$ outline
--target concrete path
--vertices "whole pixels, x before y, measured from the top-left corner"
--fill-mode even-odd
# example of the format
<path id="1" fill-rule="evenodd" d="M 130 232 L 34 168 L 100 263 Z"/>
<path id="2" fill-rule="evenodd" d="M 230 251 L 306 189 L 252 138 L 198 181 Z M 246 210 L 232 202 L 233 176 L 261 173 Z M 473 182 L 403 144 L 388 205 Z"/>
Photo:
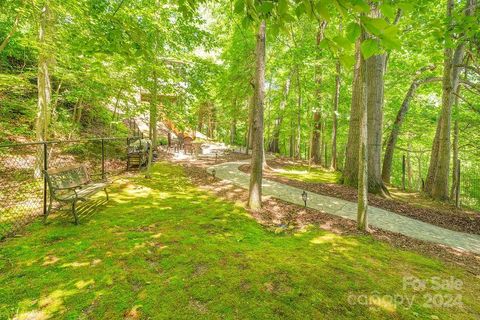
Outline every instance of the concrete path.
<path id="1" fill-rule="evenodd" d="M 480 254 L 480 235 L 476 235 L 449 230 L 391 212 L 383 209 L 370 206 L 368 216 L 369 224 L 375 227 L 394 232 L 400 233 L 407 236 L 448 246 Z M 356 221 L 357 209 L 357 204 L 344 200 L 318 194 L 308 192 L 308 196 L 307 207 L 315 209 Z M 248 160 L 220 164 L 210 167 L 208 171 L 216 170 L 216 176 L 221 179 L 229 181 L 236 185 L 246 188 L 249 186 L 249 175 L 239 170 L 238 167 L 249 162 Z M 304 204 L 301 196 L 303 190 L 277 182 L 263 179 L 263 194 L 272 196 L 291 203 L 302 205 Z"/>

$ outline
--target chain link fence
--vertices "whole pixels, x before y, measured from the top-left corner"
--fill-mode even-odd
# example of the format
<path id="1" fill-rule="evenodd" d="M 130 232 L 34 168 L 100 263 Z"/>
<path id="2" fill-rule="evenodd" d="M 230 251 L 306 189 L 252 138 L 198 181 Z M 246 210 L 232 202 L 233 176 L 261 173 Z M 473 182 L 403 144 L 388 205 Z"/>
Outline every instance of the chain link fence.
<path id="1" fill-rule="evenodd" d="M 90 174 L 102 174 L 107 177 L 113 177 L 125 171 L 126 167 L 127 146 L 131 138 L 96 138 L 85 140 L 57 141 L 6 145 L 0 146 L 0 239 L 14 234 L 24 226 L 45 213 L 49 195 L 42 171 L 48 169 L 60 168 L 71 165 L 85 165 Z"/>

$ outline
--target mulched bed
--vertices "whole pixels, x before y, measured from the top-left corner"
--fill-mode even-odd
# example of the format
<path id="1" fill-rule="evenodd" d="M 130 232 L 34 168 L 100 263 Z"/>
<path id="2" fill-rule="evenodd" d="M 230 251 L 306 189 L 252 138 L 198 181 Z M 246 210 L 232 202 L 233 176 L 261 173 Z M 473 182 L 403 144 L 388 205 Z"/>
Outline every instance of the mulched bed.
<path id="1" fill-rule="evenodd" d="M 447 229 L 474 234 L 480 234 L 480 214 L 462 211 L 453 208 L 449 210 L 443 210 L 435 208 L 426 208 L 420 207 L 398 200 L 384 198 L 373 194 L 369 194 L 369 204 L 376 207 L 384 209 Z M 348 186 L 335 184 L 325 184 L 306 182 L 291 179 L 277 175 L 274 171 L 268 169 L 264 171 L 264 178 L 285 184 L 311 192 L 338 198 L 349 201 L 357 202 L 357 189 Z M 280 160 L 268 161 L 268 165 L 272 168 L 278 168 L 286 165 Z M 250 165 L 242 165 L 239 169 L 244 172 L 249 173 Z"/>
<path id="2" fill-rule="evenodd" d="M 306 208 L 271 197 L 264 197 L 263 208 L 258 211 L 249 211 L 252 216 L 259 223 L 275 232 L 289 232 L 301 230 L 311 225 L 315 225 L 325 230 L 342 235 L 358 235 L 365 234 L 356 229 L 356 222 L 351 220 L 336 216 L 317 210 Z M 475 275 L 480 276 L 480 255 L 459 250 L 445 246 L 411 238 L 404 235 L 375 228 L 371 228 L 369 233 L 374 239 L 386 242 L 395 247 L 417 252 L 432 257 L 438 258 L 446 262 L 460 267 Z M 239 204 L 246 208 L 248 196 L 248 190 L 214 178 L 206 172 L 205 168 L 194 164 L 184 164 L 184 170 L 194 184 L 217 195 L 222 198 Z"/>

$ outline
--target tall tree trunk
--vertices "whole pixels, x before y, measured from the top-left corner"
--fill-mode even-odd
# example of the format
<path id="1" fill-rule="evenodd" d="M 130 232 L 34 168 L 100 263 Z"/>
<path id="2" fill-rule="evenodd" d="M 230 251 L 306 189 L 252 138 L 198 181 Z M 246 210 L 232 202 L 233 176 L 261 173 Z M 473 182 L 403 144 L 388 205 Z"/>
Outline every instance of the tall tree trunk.
<path id="1" fill-rule="evenodd" d="M 461 42 L 454 51 L 450 46 L 446 46 L 444 50 L 444 66 L 442 90 L 442 108 L 438 124 L 430 161 L 429 174 L 427 181 L 426 191 L 432 198 L 440 200 L 447 200 L 449 196 L 449 181 L 451 150 L 450 140 L 451 132 L 451 122 L 452 106 L 454 102 L 454 94 L 457 90 L 459 81 L 459 68 L 457 67 L 463 60 L 465 48 L 465 44 Z M 468 0 L 465 15 L 470 16 L 473 14 L 475 7 L 475 0 Z M 454 0 L 448 0 L 447 5 L 447 18 L 452 17 L 454 6 Z M 453 26 L 449 25 L 449 32 Z"/>
<path id="2" fill-rule="evenodd" d="M 297 113 L 297 123 L 296 127 L 295 146 L 295 152 L 294 156 L 296 159 L 300 159 L 301 157 L 300 151 L 301 143 L 301 109 L 299 109 Z"/>
<path id="3" fill-rule="evenodd" d="M 205 106 L 205 102 L 203 102 L 199 107 L 198 112 L 198 116 L 197 131 L 202 133 L 204 124 L 204 120 Z"/>
<path id="4" fill-rule="evenodd" d="M 302 98 L 302 94 L 300 76 L 300 70 L 297 66 L 297 90 L 298 94 L 297 107 L 297 118 L 295 140 L 295 144 L 294 157 L 298 159 L 302 158 L 301 157 L 300 153 L 301 139 L 301 120 L 302 102 L 303 104 Z"/>
<path id="5" fill-rule="evenodd" d="M 35 124 L 36 137 L 37 141 L 46 141 L 49 137 L 48 128 L 49 128 L 51 96 L 51 87 L 49 71 L 49 67 L 50 57 L 48 53 L 47 35 L 49 38 L 50 14 L 48 3 L 47 1 L 41 11 L 40 16 L 38 44 L 39 50 L 37 80 L 37 88 L 38 92 L 37 109 Z M 44 153 L 44 149 L 39 147 L 34 172 L 35 177 L 40 177 L 43 164 L 43 157 L 48 157 Z M 5 46 L 8 41 L 7 39 Z"/>
<path id="6" fill-rule="evenodd" d="M 388 192 L 383 183 L 381 175 L 381 160 L 382 150 L 383 128 L 384 83 L 384 75 L 386 59 L 385 53 L 373 56 L 366 60 L 365 70 L 366 84 L 368 117 L 367 121 L 368 125 L 368 189 L 371 193 L 386 195 Z M 371 16 L 374 18 L 380 18 L 381 16 L 378 5 L 372 5 Z"/>
<path id="7" fill-rule="evenodd" d="M 264 162 L 264 155 L 263 122 L 264 93 L 265 79 L 265 62 L 266 40 L 266 24 L 265 20 L 261 20 L 256 38 L 256 59 L 255 82 L 255 89 L 254 98 L 255 104 L 252 116 L 253 123 L 252 128 L 253 146 L 252 151 L 251 170 L 249 190 L 249 197 L 248 204 L 251 209 L 256 210 L 261 209 L 263 168 Z"/>
<path id="8" fill-rule="evenodd" d="M 236 115 L 237 109 L 237 99 L 236 96 L 233 102 L 233 109 L 234 113 L 232 115 L 232 119 L 233 117 L 230 127 L 230 136 L 229 141 L 230 139 L 230 145 L 234 145 L 236 144 L 237 128 L 237 113 Z"/>
<path id="9" fill-rule="evenodd" d="M 289 154 L 290 158 L 294 158 L 295 140 L 295 134 L 294 121 L 292 117 L 290 120 L 290 137 L 289 142 L 290 140 Z"/>
<path id="10" fill-rule="evenodd" d="M 411 152 L 412 148 L 411 141 L 408 142 L 408 147 L 406 157 L 407 185 L 408 186 L 407 189 L 413 189 L 413 173 L 411 159 Z"/>
<path id="11" fill-rule="evenodd" d="M 157 101 L 158 95 L 158 82 L 156 70 L 153 70 L 152 75 L 153 82 L 151 90 L 150 109 L 150 118 L 149 124 L 151 135 L 151 145 L 149 150 L 147 166 L 146 178 L 151 178 L 152 174 L 153 154 L 154 150 L 156 149 L 157 137 L 158 105 Z"/>
<path id="12" fill-rule="evenodd" d="M 335 88 L 333 105 L 332 120 L 332 144 L 331 153 L 332 153 L 331 157 L 330 168 L 333 170 L 337 170 L 337 140 L 338 118 L 338 109 L 340 93 L 341 77 L 341 68 L 340 61 L 337 59 L 336 64 Z"/>
<path id="13" fill-rule="evenodd" d="M 249 153 L 249 149 L 252 149 L 253 143 L 253 115 L 255 107 L 255 95 L 253 95 L 250 100 L 249 104 L 249 108 L 248 127 L 247 136 L 246 151 L 247 156 Z"/>
<path id="14" fill-rule="evenodd" d="M 455 98 L 455 116 L 453 136 L 453 148 L 452 171 L 452 182 L 450 192 L 450 199 L 454 199 L 457 189 L 457 175 L 456 173 L 458 169 L 459 149 L 459 132 L 458 111 L 459 113 L 458 106 L 458 97 L 460 86 L 457 90 L 457 95 Z"/>
<path id="15" fill-rule="evenodd" d="M 322 94 L 321 90 L 322 84 L 322 72 L 319 60 L 317 63 L 315 69 L 316 95 L 317 102 L 317 106 L 313 112 L 313 130 L 311 142 L 310 153 L 310 161 L 316 164 L 320 164 L 322 156 L 321 147 L 322 129 Z M 317 49 L 320 52 L 321 49 L 319 47 L 321 42 L 324 38 L 325 30 L 327 25 L 327 21 L 321 21 L 319 25 L 316 41 Z M 318 54 L 317 59 L 318 61 L 320 58 L 320 54 Z"/>
<path id="16" fill-rule="evenodd" d="M 358 167 L 359 169 L 358 157 L 360 130 L 361 124 L 360 120 L 363 109 L 364 93 L 364 83 L 362 82 L 363 76 L 361 70 L 363 57 L 362 59 L 360 49 L 361 41 L 358 39 L 355 46 L 355 60 L 354 73 L 352 87 L 352 100 L 351 104 L 348 137 L 346 149 L 344 172 L 343 176 L 345 185 L 354 186 L 352 187 L 358 186 Z"/>
<path id="17" fill-rule="evenodd" d="M 366 85 L 368 81 L 367 64 L 362 55 L 360 54 L 358 65 L 358 74 L 360 86 L 358 94 L 360 99 L 358 102 L 359 106 L 358 129 L 359 133 L 358 150 L 357 148 L 358 156 L 358 187 L 357 228 L 365 232 L 368 228 L 368 178 L 369 172 L 368 159 L 369 153 L 367 149 L 368 139 L 368 111 L 367 100 L 369 87 Z M 362 32 L 358 43 L 365 40 L 366 36 L 362 26 Z"/>
<path id="18" fill-rule="evenodd" d="M 237 123 L 237 119 L 235 118 L 234 118 L 231 123 L 230 132 L 230 143 L 231 145 L 235 145 L 236 143 L 236 139 L 237 131 L 236 127 Z"/>
<path id="19" fill-rule="evenodd" d="M 274 123 L 274 127 L 271 140 L 269 144 L 269 151 L 275 153 L 280 153 L 279 143 L 280 133 L 281 126 L 283 121 L 284 113 L 287 103 L 290 90 L 291 78 L 291 72 L 285 83 L 282 99 L 279 106 L 279 113 Z"/>
<path id="20" fill-rule="evenodd" d="M 41 10 L 40 18 L 38 43 L 39 45 L 38 70 L 37 82 L 38 92 L 37 112 L 36 121 L 36 137 L 38 141 L 44 141 L 48 139 L 48 130 L 50 117 L 51 89 L 49 70 L 50 57 L 48 53 L 47 34 L 49 30 L 50 18 L 50 12 L 48 2 L 47 2 Z"/>

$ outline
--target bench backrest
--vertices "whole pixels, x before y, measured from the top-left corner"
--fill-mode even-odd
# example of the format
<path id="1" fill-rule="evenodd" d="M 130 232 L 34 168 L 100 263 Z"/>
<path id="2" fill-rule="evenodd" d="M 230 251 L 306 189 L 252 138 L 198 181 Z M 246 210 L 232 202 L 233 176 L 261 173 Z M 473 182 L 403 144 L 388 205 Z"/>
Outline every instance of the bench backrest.
<path id="1" fill-rule="evenodd" d="M 47 170 L 46 173 L 47 179 L 50 187 L 54 189 L 59 189 L 70 188 L 86 184 L 91 180 L 88 174 L 85 166 L 81 165 L 74 165 L 70 166 L 61 168 Z"/>

